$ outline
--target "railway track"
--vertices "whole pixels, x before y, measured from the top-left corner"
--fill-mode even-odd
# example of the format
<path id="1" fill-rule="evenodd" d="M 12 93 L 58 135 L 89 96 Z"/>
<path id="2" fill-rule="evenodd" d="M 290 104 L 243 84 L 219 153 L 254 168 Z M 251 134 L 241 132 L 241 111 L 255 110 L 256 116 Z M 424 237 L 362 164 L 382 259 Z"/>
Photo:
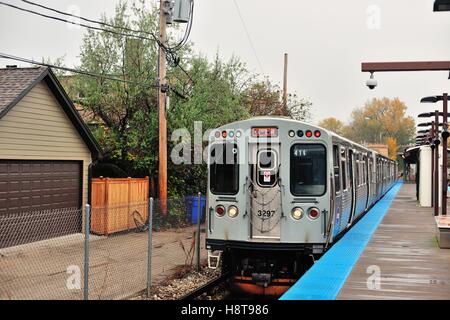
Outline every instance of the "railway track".
<path id="1" fill-rule="evenodd" d="M 225 273 L 221 275 L 214 279 L 213 279 L 202 286 L 187 294 L 180 298 L 180 300 L 194 300 L 203 294 L 209 292 L 214 288 L 225 282 L 229 279 L 229 273 Z"/>

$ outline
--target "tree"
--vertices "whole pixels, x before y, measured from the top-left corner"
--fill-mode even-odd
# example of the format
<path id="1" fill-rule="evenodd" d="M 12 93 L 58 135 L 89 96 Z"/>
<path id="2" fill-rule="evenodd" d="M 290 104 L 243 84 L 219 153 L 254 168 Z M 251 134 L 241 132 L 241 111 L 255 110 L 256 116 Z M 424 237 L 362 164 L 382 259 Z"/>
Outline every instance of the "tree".
<path id="1" fill-rule="evenodd" d="M 188 130 L 191 137 L 194 137 L 194 121 L 201 121 L 203 132 L 213 129 L 228 123 L 247 118 L 251 116 L 243 103 L 244 94 L 249 74 L 244 64 L 234 57 L 227 62 L 223 62 L 218 55 L 212 63 L 208 62 L 207 58 L 202 56 L 196 56 L 190 62 L 189 72 L 195 84 L 187 100 L 177 96 L 173 96 L 172 108 L 168 114 L 169 133 L 175 129 L 184 128 Z M 169 194 L 193 194 L 199 191 L 206 192 L 206 180 L 207 174 L 206 165 L 190 164 L 176 165 L 170 161 L 168 166 L 169 178 Z M 171 142 L 172 147 L 179 142 Z M 179 82 L 175 85 L 183 86 Z M 206 148 L 206 141 L 202 146 Z"/>
<path id="2" fill-rule="evenodd" d="M 296 120 L 308 120 L 310 117 L 310 111 L 312 104 L 308 101 L 301 99 L 295 94 L 288 94 L 287 106 L 284 106 L 282 102 L 281 91 L 279 86 L 272 84 L 267 78 L 262 81 L 257 81 L 251 84 L 245 94 L 244 103 L 252 116 L 284 116 L 292 118 Z"/>
<path id="3" fill-rule="evenodd" d="M 149 176 L 156 181 L 158 164 L 158 116 L 156 79 L 157 75 L 157 47 L 154 41 L 129 38 L 105 32 L 88 31 L 83 40 L 80 53 L 81 65 L 77 68 L 111 77 L 129 80 L 129 84 L 111 81 L 101 77 L 91 77 L 80 75 L 66 77 L 64 83 L 67 90 L 73 101 L 94 119 L 96 124 L 93 128 L 93 133 L 104 149 L 106 159 L 122 168 L 131 176 Z M 170 86 L 170 106 L 167 114 L 169 139 L 174 130 L 185 127 L 193 137 L 193 121 L 202 121 L 204 131 L 221 126 L 226 123 L 246 118 L 251 116 L 243 102 L 244 94 L 252 78 L 245 66 L 238 58 L 234 57 L 228 61 L 222 61 L 217 53 L 216 59 L 210 63 L 206 57 L 193 54 L 189 43 L 178 53 L 183 69 L 188 71 L 189 77 L 179 68 L 173 67 L 168 70 L 167 79 Z M 102 20 L 113 25 L 156 33 L 159 9 L 154 6 L 148 8 L 143 0 L 129 4 L 122 2 L 118 3 L 114 18 L 103 17 Z M 169 196 L 173 197 L 183 194 L 195 194 L 199 191 L 206 192 L 206 165 L 174 165 L 169 158 L 168 171 Z M 171 142 L 168 147 L 169 155 L 171 149 L 176 142 Z"/>
<path id="4" fill-rule="evenodd" d="M 323 119 L 320 123 L 319 121 L 319 126 L 331 131 L 339 135 L 343 135 L 344 133 L 345 128 L 345 124 L 340 120 L 333 117 Z"/>
<path id="5" fill-rule="evenodd" d="M 388 138 L 394 138 L 397 144 L 401 146 L 408 145 L 413 141 L 415 133 L 415 123 L 413 118 L 406 115 L 407 106 L 397 98 L 392 99 L 386 98 L 378 99 L 374 99 L 366 103 L 364 107 L 355 109 L 351 115 L 351 120 L 349 125 L 346 129 L 344 133 L 347 137 L 361 143 L 365 142 L 370 143 L 386 143 Z"/>
<path id="6" fill-rule="evenodd" d="M 390 159 L 395 160 L 397 159 L 397 153 L 398 149 L 397 142 L 396 138 L 390 137 L 389 136 L 386 140 L 386 145 L 388 146 L 389 156 Z"/>

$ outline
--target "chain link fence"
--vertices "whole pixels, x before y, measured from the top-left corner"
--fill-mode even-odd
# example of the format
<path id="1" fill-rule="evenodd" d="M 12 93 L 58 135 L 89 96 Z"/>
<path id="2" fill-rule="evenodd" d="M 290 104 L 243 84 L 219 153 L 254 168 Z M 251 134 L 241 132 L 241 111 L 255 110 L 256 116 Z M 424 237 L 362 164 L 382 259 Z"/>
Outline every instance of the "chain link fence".
<path id="1" fill-rule="evenodd" d="M 88 207 L 81 209 L 61 209 L 0 215 L 0 299 L 55 299 L 62 300 L 85 299 L 125 299 L 142 294 L 152 293 L 152 287 L 163 284 L 168 280 L 182 275 L 193 269 L 205 257 L 204 240 L 205 199 L 196 197 L 172 199 L 114 205 L 103 207 Z"/>
<path id="2" fill-rule="evenodd" d="M 81 290 L 82 269 L 84 257 L 84 235 L 81 231 L 82 225 L 83 210 L 75 208 L 67 208 L 65 209 L 58 209 L 0 214 L 0 299 L 60 299 L 67 300 L 83 298 Z"/>

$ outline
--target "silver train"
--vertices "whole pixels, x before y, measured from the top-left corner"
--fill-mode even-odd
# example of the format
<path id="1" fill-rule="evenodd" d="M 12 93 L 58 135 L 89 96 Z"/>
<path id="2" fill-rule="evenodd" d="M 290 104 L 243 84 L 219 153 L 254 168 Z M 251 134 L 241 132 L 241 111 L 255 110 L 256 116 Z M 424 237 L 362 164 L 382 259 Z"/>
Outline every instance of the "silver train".
<path id="1" fill-rule="evenodd" d="M 269 117 L 259 117 L 229 124 L 212 131 L 209 140 L 207 216 L 207 235 L 206 244 L 209 259 L 221 257 L 223 269 L 231 273 L 235 288 L 254 294 L 279 295 L 289 288 L 306 270 L 392 187 L 397 177 L 397 163 L 376 152 L 322 128 L 306 123 L 285 118 Z"/>

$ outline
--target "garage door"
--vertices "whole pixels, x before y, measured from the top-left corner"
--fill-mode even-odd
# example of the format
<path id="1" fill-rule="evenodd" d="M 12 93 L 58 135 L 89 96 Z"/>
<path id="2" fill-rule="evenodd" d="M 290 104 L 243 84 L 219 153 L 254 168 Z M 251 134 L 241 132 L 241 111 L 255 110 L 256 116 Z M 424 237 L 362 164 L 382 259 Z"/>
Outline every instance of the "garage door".
<path id="1" fill-rule="evenodd" d="M 0 160 L 0 248 L 37 241 L 74 233 L 81 231 L 81 172 L 81 162 L 71 161 L 20 161 Z"/>

